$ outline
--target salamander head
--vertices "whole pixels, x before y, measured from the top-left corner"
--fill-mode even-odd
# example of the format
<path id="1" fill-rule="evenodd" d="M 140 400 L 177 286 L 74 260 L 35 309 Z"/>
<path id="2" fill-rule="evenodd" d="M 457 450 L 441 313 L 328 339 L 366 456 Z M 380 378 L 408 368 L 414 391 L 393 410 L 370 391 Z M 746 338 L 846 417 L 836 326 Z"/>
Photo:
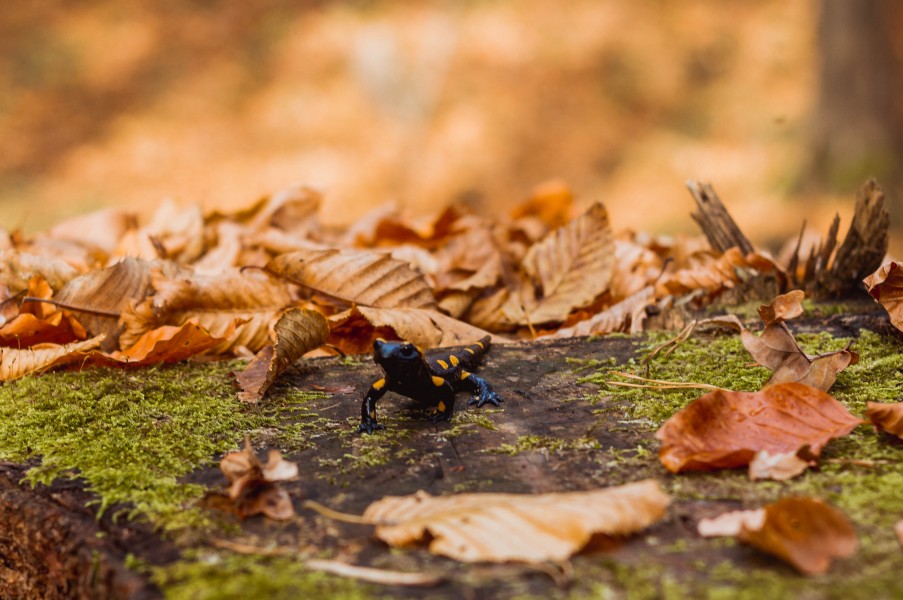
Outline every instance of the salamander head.
<path id="1" fill-rule="evenodd" d="M 386 341 L 378 338 L 374 343 L 374 361 L 381 366 L 388 374 L 403 372 L 416 371 L 424 364 L 422 351 L 414 344 L 402 341 Z"/>

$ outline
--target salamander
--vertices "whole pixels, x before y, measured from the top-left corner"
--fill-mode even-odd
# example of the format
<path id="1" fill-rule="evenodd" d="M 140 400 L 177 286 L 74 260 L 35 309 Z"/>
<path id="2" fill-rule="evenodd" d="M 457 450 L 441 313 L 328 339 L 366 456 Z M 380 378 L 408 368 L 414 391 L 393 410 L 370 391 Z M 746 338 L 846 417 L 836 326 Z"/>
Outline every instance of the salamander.
<path id="1" fill-rule="evenodd" d="M 490 337 L 486 336 L 474 344 L 462 347 L 446 348 L 440 353 L 432 353 L 427 357 L 419 347 L 409 342 L 376 340 L 374 344 L 374 361 L 381 366 L 386 375 L 372 384 L 362 401 L 359 433 L 370 433 L 383 427 L 376 419 L 376 403 L 386 392 L 391 391 L 415 400 L 422 404 L 433 408 L 432 421 L 449 420 L 453 414 L 456 392 L 467 388 L 475 394 L 468 404 L 477 404 L 478 408 L 488 403 L 498 406 L 502 400 L 486 381 L 472 372 L 489 347 Z"/>

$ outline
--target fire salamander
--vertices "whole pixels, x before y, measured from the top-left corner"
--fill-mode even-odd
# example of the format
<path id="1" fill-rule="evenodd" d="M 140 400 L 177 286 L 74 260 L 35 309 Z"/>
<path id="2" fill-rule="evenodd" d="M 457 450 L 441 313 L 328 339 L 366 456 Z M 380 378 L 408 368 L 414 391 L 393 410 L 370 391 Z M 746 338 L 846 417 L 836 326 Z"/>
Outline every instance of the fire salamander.
<path id="1" fill-rule="evenodd" d="M 432 421 L 449 420 L 453 414 L 456 392 L 463 389 L 470 389 L 475 395 L 468 403 L 481 407 L 489 402 L 497 407 L 502 400 L 486 381 L 471 372 L 489 347 L 490 337 L 486 336 L 472 345 L 447 349 L 445 354 L 438 354 L 443 358 L 427 357 L 420 348 L 410 342 L 378 340 L 374 341 L 374 360 L 385 371 L 385 376 L 373 383 L 362 402 L 359 433 L 370 433 L 384 427 L 376 420 L 376 403 L 388 391 L 392 391 L 434 408 Z"/>

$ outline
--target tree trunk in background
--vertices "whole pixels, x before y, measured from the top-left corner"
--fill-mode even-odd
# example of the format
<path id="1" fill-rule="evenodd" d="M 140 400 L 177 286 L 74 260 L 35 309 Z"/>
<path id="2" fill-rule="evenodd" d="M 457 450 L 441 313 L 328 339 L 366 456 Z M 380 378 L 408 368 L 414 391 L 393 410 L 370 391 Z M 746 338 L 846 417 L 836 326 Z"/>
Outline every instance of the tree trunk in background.
<path id="1" fill-rule="evenodd" d="M 843 193 L 855 191 L 868 177 L 876 177 L 885 188 L 892 203 L 901 206 L 903 197 L 903 101 L 903 37 L 893 35 L 903 20 L 903 3 L 898 0 L 822 0 L 819 39 L 821 78 L 814 133 L 812 181 L 817 187 Z"/>

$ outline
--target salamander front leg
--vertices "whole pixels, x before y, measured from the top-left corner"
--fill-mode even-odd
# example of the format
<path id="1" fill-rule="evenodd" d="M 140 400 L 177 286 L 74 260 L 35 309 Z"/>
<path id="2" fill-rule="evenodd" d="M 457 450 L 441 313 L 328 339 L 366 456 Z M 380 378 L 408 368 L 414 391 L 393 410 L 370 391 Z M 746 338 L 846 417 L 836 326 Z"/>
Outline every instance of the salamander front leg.
<path id="1" fill-rule="evenodd" d="M 376 405 L 378 401 L 385 393 L 386 380 L 384 378 L 375 382 L 370 388 L 362 401 L 361 410 L 361 422 L 359 426 L 358 433 L 372 434 L 376 430 L 384 429 L 383 425 L 377 422 L 376 415 Z"/>
<path id="2" fill-rule="evenodd" d="M 473 392 L 473 396 L 468 403 L 470 405 L 476 404 L 479 408 L 488 403 L 499 407 L 503 399 L 495 392 L 487 381 L 475 374 L 464 371 L 461 375 L 461 380 L 467 383 L 471 388 Z"/>

